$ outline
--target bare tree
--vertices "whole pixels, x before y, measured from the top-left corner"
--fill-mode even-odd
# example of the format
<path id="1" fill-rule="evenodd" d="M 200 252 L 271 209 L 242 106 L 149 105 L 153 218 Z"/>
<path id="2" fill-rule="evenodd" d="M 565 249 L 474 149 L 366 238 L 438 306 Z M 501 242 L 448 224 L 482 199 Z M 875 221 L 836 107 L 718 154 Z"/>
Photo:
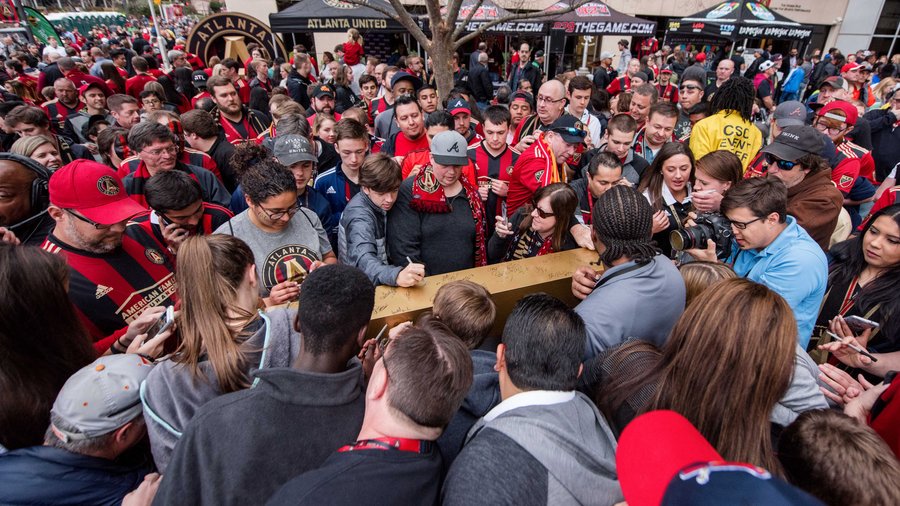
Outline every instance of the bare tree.
<path id="1" fill-rule="evenodd" d="M 591 0 L 562 0 L 567 6 L 545 14 L 541 12 L 524 12 L 512 13 L 481 24 L 469 33 L 466 29 L 482 5 L 484 0 L 477 0 L 472 9 L 462 18 L 460 14 L 464 0 L 447 0 L 446 9 L 442 12 L 441 0 L 424 0 L 431 33 L 430 38 L 399 0 L 385 0 L 388 4 L 384 4 L 363 0 L 344 0 L 348 3 L 361 6 L 365 6 L 382 13 L 400 23 L 432 58 L 435 79 L 440 97 L 447 97 L 453 86 L 452 56 L 457 49 L 483 34 L 494 26 L 520 20 L 548 21 L 547 16 L 555 16 L 568 13 Z M 526 8 L 527 0 L 519 0 L 518 8 Z"/>

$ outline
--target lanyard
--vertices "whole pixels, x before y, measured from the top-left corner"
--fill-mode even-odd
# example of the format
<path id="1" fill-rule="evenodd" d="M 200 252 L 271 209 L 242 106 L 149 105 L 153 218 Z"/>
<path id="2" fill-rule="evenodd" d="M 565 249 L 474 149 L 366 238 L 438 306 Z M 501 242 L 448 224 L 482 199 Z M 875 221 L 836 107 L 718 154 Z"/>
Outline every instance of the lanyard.
<path id="1" fill-rule="evenodd" d="M 430 452 L 432 447 L 433 442 L 415 439 L 383 437 L 358 441 L 354 444 L 341 447 L 337 452 L 349 452 L 361 450 L 382 450 L 386 451 L 393 450 L 417 453 L 422 454 Z"/>
<path id="2" fill-rule="evenodd" d="M 855 304 L 855 297 L 854 292 L 858 284 L 858 276 L 855 276 L 851 281 L 849 285 L 840 307 L 839 312 L 841 316 L 845 315 Z"/>

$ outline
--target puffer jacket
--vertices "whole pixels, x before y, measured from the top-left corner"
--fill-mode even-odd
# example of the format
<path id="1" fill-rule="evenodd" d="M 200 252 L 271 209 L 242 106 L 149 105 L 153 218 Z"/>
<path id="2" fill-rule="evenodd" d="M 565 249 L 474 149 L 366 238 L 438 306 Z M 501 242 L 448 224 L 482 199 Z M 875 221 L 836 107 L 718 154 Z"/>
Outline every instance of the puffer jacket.
<path id="1" fill-rule="evenodd" d="M 344 210 L 338 228 L 338 249 L 340 262 L 358 268 L 364 272 L 375 285 L 397 286 L 396 279 L 403 267 L 390 265 L 387 258 L 386 242 L 387 214 L 384 210 L 374 204 L 364 192 L 360 192 L 351 199 Z"/>

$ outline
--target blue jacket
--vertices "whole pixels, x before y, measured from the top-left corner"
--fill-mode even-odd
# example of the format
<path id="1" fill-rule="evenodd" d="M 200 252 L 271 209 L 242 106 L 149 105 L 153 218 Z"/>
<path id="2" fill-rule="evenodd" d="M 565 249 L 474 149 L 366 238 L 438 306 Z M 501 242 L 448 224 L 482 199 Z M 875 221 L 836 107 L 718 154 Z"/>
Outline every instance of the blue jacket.
<path id="1" fill-rule="evenodd" d="M 766 286 L 782 296 L 790 306 L 797 321 L 798 331 L 798 341 L 803 350 L 807 347 L 826 291 L 828 270 L 826 257 L 821 248 L 797 223 L 795 217 L 787 216 L 788 226 L 771 244 L 759 251 L 751 250 L 739 250 L 736 241 L 733 246 L 738 252 L 735 257 L 733 268 L 737 275 Z"/>
<path id="2" fill-rule="evenodd" d="M 128 464 L 77 454 L 56 447 L 36 446 L 15 450 L 0 456 L 0 474 L 3 484 L 0 488 L 0 504 L 65 505 L 119 505 L 126 494 L 137 488 L 150 471 L 149 460 Z"/>
<path id="3" fill-rule="evenodd" d="M 341 168 L 342 163 L 338 162 L 336 166 L 319 174 L 315 181 L 314 188 L 327 199 L 330 205 L 333 216 L 331 220 L 323 220 L 323 225 L 333 245 L 337 245 L 338 228 L 342 214 L 349 201 L 354 195 L 348 193 L 348 187 L 352 189 L 357 187 L 355 183 L 349 182 Z"/>

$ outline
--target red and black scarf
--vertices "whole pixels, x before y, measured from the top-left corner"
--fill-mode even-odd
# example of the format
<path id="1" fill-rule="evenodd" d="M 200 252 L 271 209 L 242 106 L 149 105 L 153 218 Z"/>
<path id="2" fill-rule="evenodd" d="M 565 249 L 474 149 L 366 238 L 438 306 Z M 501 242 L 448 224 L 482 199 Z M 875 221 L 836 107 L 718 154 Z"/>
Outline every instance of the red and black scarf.
<path id="1" fill-rule="evenodd" d="M 429 165 L 419 172 L 414 181 L 412 199 L 409 206 L 417 212 L 433 214 L 446 213 L 452 212 L 450 206 L 447 202 L 443 186 L 438 182 L 433 174 L 432 167 Z M 485 239 L 486 229 L 485 212 L 477 188 L 464 178 L 460 177 L 459 181 L 462 185 L 463 189 L 469 202 L 476 228 L 475 239 L 475 267 L 487 265 L 487 261 Z"/>

